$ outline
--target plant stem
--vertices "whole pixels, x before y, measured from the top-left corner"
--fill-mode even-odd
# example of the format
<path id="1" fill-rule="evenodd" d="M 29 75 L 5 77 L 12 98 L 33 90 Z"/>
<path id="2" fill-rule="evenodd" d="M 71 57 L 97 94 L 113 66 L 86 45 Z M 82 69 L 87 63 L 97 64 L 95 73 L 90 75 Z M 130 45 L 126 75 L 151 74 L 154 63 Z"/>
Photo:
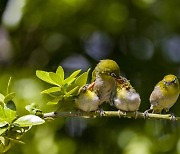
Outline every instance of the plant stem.
<path id="1" fill-rule="evenodd" d="M 48 118 L 66 117 L 84 117 L 88 118 L 105 117 L 116 117 L 133 118 L 145 118 L 144 115 L 144 113 L 140 112 L 129 112 L 113 111 L 104 111 L 102 117 L 99 112 L 83 112 L 77 111 L 79 112 L 54 112 L 44 113 L 43 116 L 45 119 Z M 172 120 L 171 115 L 172 114 L 157 114 L 149 113 L 147 119 L 159 119 L 168 120 Z M 175 119 L 173 120 L 180 121 L 180 117 L 175 117 Z"/>

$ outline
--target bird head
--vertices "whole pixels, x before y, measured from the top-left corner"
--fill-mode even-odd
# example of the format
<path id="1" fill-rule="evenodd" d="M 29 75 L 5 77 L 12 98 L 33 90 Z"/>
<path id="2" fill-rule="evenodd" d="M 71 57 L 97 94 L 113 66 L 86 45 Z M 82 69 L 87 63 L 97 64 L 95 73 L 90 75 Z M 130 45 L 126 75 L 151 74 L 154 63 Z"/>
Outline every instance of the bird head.
<path id="1" fill-rule="evenodd" d="M 173 86 L 179 86 L 179 82 L 177 77 L 175 75 L 169 74 L 171 75 L 167 75 L 163 78 L 163 82 L 166 87 Z"/>
<path id="2" fill-rule="evenodd" d="M 93 72 L 93 76 L 92 77 L 94 80 L 97 74 L 100 75 L 110 76 L 116 78 L 118 78 L 120 74 L 120 69 L 118 65 L 115 61 L 109 59 L 103 60 L 102 60 L 98 63 Z"/>

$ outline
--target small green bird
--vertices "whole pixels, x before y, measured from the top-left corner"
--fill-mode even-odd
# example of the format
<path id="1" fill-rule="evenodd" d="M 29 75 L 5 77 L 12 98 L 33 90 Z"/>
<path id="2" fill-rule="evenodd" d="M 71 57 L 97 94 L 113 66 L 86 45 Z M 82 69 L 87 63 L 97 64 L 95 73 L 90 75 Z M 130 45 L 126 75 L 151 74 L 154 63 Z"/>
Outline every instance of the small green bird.
<path id="1" fill-rule="evenodd" d="M 94 83 L 90 84 L 88 84 L 84 86 L 79 90 L 79 94 L 77 98 L 75 100 L 75 104 L 77 108 L 83 111 L 88 112 L 93 111 L 97 111 L 99 108 L 100 99 L 99 98 L 95 92 L 93 91 L 92 90 Z"/>
<path id="2" fill-rule="evenodd" d="M 173 75 L 169 74 L 171 75 L 166 75 L 155 87 L 150 96 L 150 101 L 151 105 L 150 109 L 145 111 L 145 114 L 147 114 L 149 113 L 147 112 L 152 110 L 152 113 L 161 113 L 162 110 L 166 110 L 164 111 L 168 112 L 170 108 L 174 105 L 178 98 L 180 91 L 180 87 L 178 79 L 175 75 Z"/>
<path id="3" fill-rule="evenodd" d="M 118 78 L 120 79 L 116 79 L 117 83 L 117 88 L 116 93 L 114 99 L 114 103 L 115 107 L 121 111 L 123 111 L 128 112 L 126 111 L 136 112 L 139 108 L 141 101 L 140 96 L 132 86 L 129 81 L 125 78 L 123 77 Z"/>
<path id="4" fill-rule="evenodd" d="M 100 100 L 100 105 L 104 102 L 110 102 L 113 94 L 115 91 L 116 87 L 116 83 L 115 78 L 120 76 L 120 69 L 118 65 L 115 61 L 108 59 L 105 60 L 101 60 L 97 65 L 94 70 L 92 74 L 92 82 L 94 82 L 93 90 L 98 96 Z"/>

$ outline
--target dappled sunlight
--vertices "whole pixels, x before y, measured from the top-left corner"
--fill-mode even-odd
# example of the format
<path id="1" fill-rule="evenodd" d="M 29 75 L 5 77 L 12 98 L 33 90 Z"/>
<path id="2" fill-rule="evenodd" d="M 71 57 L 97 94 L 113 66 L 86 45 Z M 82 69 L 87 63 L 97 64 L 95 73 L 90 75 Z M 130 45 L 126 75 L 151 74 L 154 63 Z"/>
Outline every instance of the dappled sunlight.
<path id="1" fill-rule="evenodd" d="M 4 94 L 0 97 L 0 109 L 6 95 L 10 93 L 10 106 L 16 105 L 17 111 L 17 117 L 15 117 L 15 111 L 7 112 L 12 114 L 12 118 L 9 121 L 13 123 L 12 128 L 8 127 L 9 123 L 1 123 L 2 127 L 1 132 L 9 131 L 18 125 L 22 125 L 22 130 L 17 133 L 24 131 L 28 131 L 32 126 L 44 123 L 43 125 L 34 127 L 21 138 L 22 142 L 12 147 L 8 153 L 19 154 L 77 154 L 92 154 L 90 153 L 99 154 L 161 154 L 165 153 L 180 154 L 180 126 L 178 122 L 173 122 L 165 120 L 140 119 L 117 117 L 110 117 L 82 118 L 72 117 L 66 118 L 62 117 L 55 119 L 48 117 L 44 120 L 28 123 L 26 117 L 17 121 L 22 115 L 35 114 L 42 118 L 42 112 L 63 111 L 70 107 L 72 111 L 71 116 L 75 113 L 79 113 L 77 106 L 71 103 L 87 90 L 92 97 L 91 91 L 94 87 L 94 82 L 97 78 L 91 83 L 92 73 L 99 60 L 106 59 L 112 59 L 120 66 L 120 75 L 127 78 L 139 94 L 141 99 L 141 104 L 138 110 L 141 114 L 150 107 L 150 95 L 155 85 L 165 76 L 169 74 L 173 74 L 180 78 L 180 27 L 179 0 L 170 1 L 166 0 L 143 0 L 121 1 L 117 0 L 109 1 L 83 0 L 62 0 L 58 1 L 52 0 L 45 1 L 39 0 L 9 0 L 0 2 L 0 93 Z M 98 105 L 96 109 L 102 108 L 105 111 L 117 111 L 112 102 Z M 169 111 L 180 117 L 179 109 L 180 105 L 180 98 Z M 10 76 L 12 80 L 11 86 L 7 87 Z M 98 102 L 101 94 L 99 93 L 96 97 Z M 102 94 L 108 86 L 103 86 Z M 92 112 L 84 112 L 83 114 L 92 114 Z M 61 101 L 61 106 L 55 106 Z M 23 129 L 24 124 L 29 126 Z M 3 143 L 0 137 L 0 146 Z M 3 107 L 7 110 L 6 105 Z M 0 121 L 3 117 L 1 114 Z"/>

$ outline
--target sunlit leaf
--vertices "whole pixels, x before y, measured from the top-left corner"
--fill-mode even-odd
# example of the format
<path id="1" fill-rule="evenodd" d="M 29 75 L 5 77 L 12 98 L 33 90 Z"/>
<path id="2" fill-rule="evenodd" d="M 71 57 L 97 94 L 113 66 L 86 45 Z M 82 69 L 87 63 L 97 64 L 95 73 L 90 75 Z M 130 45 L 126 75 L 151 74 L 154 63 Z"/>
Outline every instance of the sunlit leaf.
<path id="1" fill-rule="evenodd" d="M 8 122 L 3 120 L 3 119 L 0 118 L 0 128 L 5 126 L 10 123 L 8 123 Z"/>
<path id="2" fill-rule="evenodd" d="M 69 77 L 64 80 L 64 83 L 70 84 L 74 81 L 76 76 L 82 71 L 80 70 L 76 70 L 78 71 L 73 72 Z"/>
<path id="3" fill-rule="evenodd" d="M 61 90 L 60 87 L 54 87 L 47 89 L 41 92 L 42 93 L 47 94 L 57 92 Z"/>
<path id="4" fill-rule="evenodd" d="M 23 116 L 17 119 L 14 123 L 14 124 L 19 126 L 20 127 L 27 127 L 37 125 L 43 124 L 45 121 L 39 117 L 35 115 L 25 115 L 27 116 Z"/>
<path id="5" fill-rule="evenodd" d="M 4 112 L 4 108 L 0 105 L 0 118 L 4 120 L 6 117 Z"/>
<path id="6" fill-rule="evenodd" d="M 4 104 L 4 100 L 5 96 L 4 95 L 0 93 L 0 102 L 3 102 Z"/>
<path id="7" fill-rule="evenodd" d="M 50 78 L 49 73 L 44 71 L 38 70 L 36 72 L 36 76 L 40 79 L 48 83 L 55 85 L 57 85 L 57 83 L 56 83 Z"/>
<path id="8" fill-rule="evenodd" d="M 49 75 L 52 80 L 60 86 L 62 85 L 63 81 L 62 80 L 56 73 L 50 72 Z"/>
<path id="9" fill-rule="evenodd" d="M 4 112 L 6 121 L 10 123 L 16 118 L 16 111 L 12 110 L 8 108 L 4 108 Z"/>
<path id="10" fill-rule="evenodd" d="M 60 66 L 59 66 L 56 71 L 56 73 L 60 78 L 63 82 L 64 79 L 64 71 L 62 67 Z"/>
<path id="11" fill-rule="evenodd" d="M 6 103 L 11 100 L 15 97 L 15 93 L 13 92 L 14 93 L 10 93 L 6 95 L 4 99 L 4 103 Z"/>
<path id="12" fill-rule="evenodd" d="M 88 76 L 88 72 L 90 72 L 88 71 L 86 72 L 85 72 L 78 77 L 75 82 L 76 85 L 80 87 L 81 87 L 87 83 Z"/>

